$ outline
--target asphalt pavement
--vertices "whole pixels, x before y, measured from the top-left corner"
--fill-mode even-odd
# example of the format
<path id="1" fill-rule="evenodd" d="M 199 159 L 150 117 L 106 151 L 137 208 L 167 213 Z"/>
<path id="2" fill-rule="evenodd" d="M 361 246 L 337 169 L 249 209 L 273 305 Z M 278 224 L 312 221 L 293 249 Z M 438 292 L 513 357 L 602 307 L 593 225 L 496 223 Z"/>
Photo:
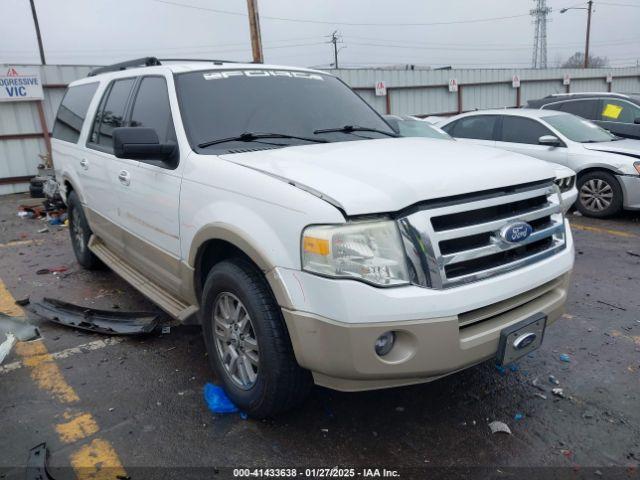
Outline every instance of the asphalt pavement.
<path id="1" fill-rule="evenodd" d="M 547 330 L 542 348 L 502 372 L 489 362 L 428 384 L 364 393 L 340 393 L 317 387 L 302 407 L 275 419 L 255 421 L 236 414 L 214 415 L 203 401 L 203 385 L 217 381 L 208 367 L 200 327 L 171 326 L 169 332 L 124 339 L 92 334 L 45 322 L 38 322 L 44 340 L 16 346 L 0 367 L 0 478 L 23 478 L 30 448 L 46 441 L 51 475 L 56 478 L 220 477 L 234 473 L 229 468 L 303 468 L 355 467 L 355 476 L 367 476 L 367 468 L 398 469 L 402 478 L 446 478 L 453 473 L 470 478 L 517 478 L 558 475 L 562 478 L 639 478 L 640 440 L 640 215 L 628 214 L 606 221 L 570 215 L 576 246 L 576 264 L 566 314 Z M 153 305 L 111 271 L 82 271 L 73 256 L 66 226 L 49 226 L 46 232 L 38 233 L 46 224 L 40 220 L 17 218 L 17 207 L 26 196 L 0 196 L 0 311 L 16 316 L 23 314 L 12 299 L 52 297 L 94 308 L 158 311 Z M 504 421 L 513 433 L 491 433 L 489 422 Z M 58 267 L 66 272 L 38 274 L 38 270 Z M 553 388 L 562 388 L 562 396 L 552 393 Z"/>

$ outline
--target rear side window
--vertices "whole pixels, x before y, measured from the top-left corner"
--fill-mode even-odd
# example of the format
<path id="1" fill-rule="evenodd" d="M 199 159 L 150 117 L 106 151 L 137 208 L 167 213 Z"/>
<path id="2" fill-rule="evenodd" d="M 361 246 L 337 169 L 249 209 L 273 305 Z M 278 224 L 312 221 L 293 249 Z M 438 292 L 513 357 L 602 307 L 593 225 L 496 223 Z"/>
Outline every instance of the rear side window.
<path id="1" fill-rule="evenodd" d="M 77 143 L 91 101 L 98 87 L 98 82 L 69 87 L 66 92 L 58 110 L 52 134 L 54 138 L 73 143 Z"/>
<path id="2" fill-rule="evenodd" d="M 124 117 L 130 93 L 136 79 L 132 78 L 114 81 L 104 94 L 95 118 L 93 129 L 90 139 L 91 143 L 100 145 L 104 151 L 113 152 L 113 146 L 112 133 L 114 128 L 125 126 L 125 121 Z"/>
<path id="3" fill-rule="evenodd" d="M 449 134 L 455 137 L 464 138 L 484 140 L 495 140 L 494 131 L 497 119 L 497 116 L 493 115 L 477 115 L 463 118 L 454 123 L 449 129 L 445 129 Z"/>
<path id="4" fill-rule="evenodd" d="M 599 120 L 612 122 L 627 123 L 634 123 L 636 119 L 640 118 L 640 107 L 639 107 L 628 102 L 614 99 L 607 99 L 603 101 L 602 109 Z"/>
<path id="5" fill-rule="evenodd" d="M 548 107 L 545 108 L 550 108 L 573 114 L 584 118 L 593 120 L 597 118 L 598 108 L 600 101 L 596 99 L 590 99 L 586 100 L 572 100 Z"/>
<path id="6" fill-rule="evenodd" d="M 142 80 L 136 96 L 132 112 L 130 127 L 143 127 L 152 128 L 157 132 L 160 143 L 176 142 L 176 137 L 171 112 L 166 81 L 164 77 L 145 77 Z"/>
<path id="7" fill-rule="evenodd" d="M 502 141 L 507 142 L 537 145 L 541 136 L 554 134 L 548 128 L 536 121 L 531 119 L 513 116 L 503 116 L 502 131 Z"/>

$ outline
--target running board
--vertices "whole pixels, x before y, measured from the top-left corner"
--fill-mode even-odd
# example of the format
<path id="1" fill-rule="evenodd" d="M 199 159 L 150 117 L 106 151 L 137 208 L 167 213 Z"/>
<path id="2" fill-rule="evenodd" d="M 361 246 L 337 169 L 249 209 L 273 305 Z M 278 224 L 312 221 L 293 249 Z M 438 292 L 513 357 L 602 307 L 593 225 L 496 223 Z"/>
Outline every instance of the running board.
<path id="1" fill-rule="evenodd" d="M 131 285 L 170 315 L 181 322 L 185 322 L 193 315 L 197 313 L 198 309 L 196 306 L 185 303 L 149 279 L 136 269 L 131 266 L 119 256 L 113 252 L 104 244 L 102 240 L 92 235 L 88 245 L 91 251 L 111 269 Z"/>

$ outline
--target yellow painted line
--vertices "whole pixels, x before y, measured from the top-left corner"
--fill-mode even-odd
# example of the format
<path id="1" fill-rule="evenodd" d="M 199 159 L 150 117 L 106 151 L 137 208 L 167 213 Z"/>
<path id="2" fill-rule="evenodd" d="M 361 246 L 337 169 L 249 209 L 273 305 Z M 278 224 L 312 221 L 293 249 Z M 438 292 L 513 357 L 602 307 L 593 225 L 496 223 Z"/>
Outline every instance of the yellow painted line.
<path id="1" fill-rule="evenodd" d="M 13 241 L 2 244 L 0 244 L 0 249 L 5 248 L 9 248 L 21 246 L 32 245 L 40 245 L 44 242 L 41 240 L 21 240 L 17 241 Z"/>
<path id="2" fill-rule="evenodd" d="M 79 415 L 67 422 L 56 425 L 56 430 L 61 440 L 65 443 L 73 443 L 77 441 L 93 435 L 99 431 L 99 427 L 91 414 L 87 413 Z"/>
<path id="3" fill-rule="evenodd" d="M 75 391 L 65 380 L 57 364 L 53 355 L 48 352 L 42 340 L 27 342 L 18 342 L 15 347 L 17 353 L 22 359 L 23 365 L 31 369 L 31 377 L 39 388 L 49 393 L 63 404 L 77 403 L 80 399 Z M 70 460 L 75 472 L 76 478 L 83 480 L 112 480 L 119 476 L 126 477 L 126 472 L 115 450 L 109 442 L 104 439 L 96 438 L 89 443 L 83 446 L 71 454 Z M 99 426 L 90 413 L 69 414 L 67 411 L 64 416 L 67 421 L 54 426 L 62 442 L 71 443 L 87 438 L 99 432 Z M 24 312 L 21 307 L 15 304 L 14 298 L 0 278 L 0 312 L 14 316 L 24 316 Z"/>
<path id="4" fill-rule="evenodd" d="M 110 337 L 108 338 L 94 341 L 59 351 L 51 354 L 52 359 L 64 359 L 77 354 L 85 353 L 121 343 L 124 339 L 120 337 Z M 22 368 L 24 364 L 21 360 L 0 366 L 0 375 L 6 373 Z"/>
<path id="5" fill-rule="evenodd" d="M 40 389 L 47 391 L 55 397 L 62 403 L 71 403 L 78 402 L 79 398 L 71 386 L 67 383 L 54 359 L 48 352 L 42 340 L 28 342 L 19 342 L 16 346 L 16 351 L 22 359 L 24 365 L 31 369 L 31 377 Z"/>
<path id="6" fill-rule="evenodd" d="M 4 313 L 10 316 L 24 316 L 24 311 L 20 306 L 15 304 L 15 300 L 4 284 L 0 278 L 0 313 Z"/>
<path id="7" fill-rule="evenodd" d="M 610 229 L 590 226 L 582 225 L 574 223 L 571 223 L 572 228 L 579 230 L 598 233 L 607 234 L 620 237 L 627 238 L 640 238 L 640 235 L 637 235 L 619 230 Z"/>
<path id="8" fill-rule="evenodd" d="M 119 477 L 126 477 L 126 473 L 119 459 L 117 454 L 109 442 L 101 439 L 95 439 L 88 444 L 82 447 L 71 455 L 71 463 L 79 480 L 112 480 Z"/>

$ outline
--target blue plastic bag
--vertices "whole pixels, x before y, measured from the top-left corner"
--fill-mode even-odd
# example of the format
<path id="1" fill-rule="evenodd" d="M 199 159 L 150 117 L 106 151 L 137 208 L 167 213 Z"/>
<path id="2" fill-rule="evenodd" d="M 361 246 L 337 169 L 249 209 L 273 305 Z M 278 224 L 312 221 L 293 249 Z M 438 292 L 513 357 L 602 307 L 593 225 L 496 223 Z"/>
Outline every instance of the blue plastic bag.
<path id="1" fill-rule="evenodd" d="M 210 410 L 214 413 L 235 413 L 239 411 L 238 409 L 229 398 L 221 387 L 208 383 L 204 386 L 204 398 Z"/>

